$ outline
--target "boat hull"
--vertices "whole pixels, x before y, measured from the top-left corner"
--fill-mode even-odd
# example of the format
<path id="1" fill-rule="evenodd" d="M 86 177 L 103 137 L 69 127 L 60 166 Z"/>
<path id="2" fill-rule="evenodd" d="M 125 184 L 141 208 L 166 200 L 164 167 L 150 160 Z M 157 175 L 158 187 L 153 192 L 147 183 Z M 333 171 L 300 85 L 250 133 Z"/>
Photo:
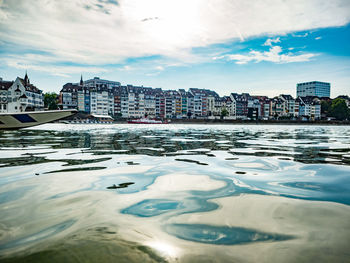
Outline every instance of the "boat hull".
<path id="1" fill-rule="evenodd" d="M 70 116 L 76 113 L 76 110 L 55 110 L 51 111 L 38 111 L 28 112 L 6 113 L 0 113 L 0 129 L 18 129 L 35 126 L 54 121 Z"/>

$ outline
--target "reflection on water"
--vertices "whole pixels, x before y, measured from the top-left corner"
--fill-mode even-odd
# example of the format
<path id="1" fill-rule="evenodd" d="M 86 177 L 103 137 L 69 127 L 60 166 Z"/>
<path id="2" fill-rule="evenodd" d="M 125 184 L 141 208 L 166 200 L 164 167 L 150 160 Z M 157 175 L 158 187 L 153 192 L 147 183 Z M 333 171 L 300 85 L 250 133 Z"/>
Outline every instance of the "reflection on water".
<path id="1" fill-rule="evenodd" d="M 167 232 L 180 238 L 197 242 L 213 244 L 220 245 L 231 245 L 267 241 L 281 241 L 290 239 L 294 238 L 292 236 L 282 235 L 270 233 L 265 233 L 257 231 L 250 229 L 235 227 L 222 227 L 198 224 L 194 225 L 182 224 L 175 224 L 171 225 L 167 225 L 165 228 Z"/>
<path id="2" fill-rule="evenodd" d="M 295 261 L 290 255 L 304 251 L 301 261 L 318 258 L 345 261 L 350 258 L 347 252 L 350 239 L 350 128 L 331 126 L 267 126 L 251 125 L 245 126 L 215 125 L 72 125 L 47 124 L 35 128 L 16 131 L 0 131 L 0 258 L 9 262 L 40 259 L 48 262 L 54 247 L 74 248 L 75 255 L 63 261 L 87 261 L 94 258 L 93 252 L 102 253 L 99 244 L 132 256 L 123 258 L 125 262 L 196 261 L 245 261 L 280 262 Z M 117 250 L 106 235 L 114 234 L 119 241 Z M 82 250 L 89 250 L 90 257 L 85 256 Z M 61 255 L 61 250 L 55 250 L 56 255 Z M 324 253 L 330 248 L 334 253 Z M 103 259 L 110 260 L 111 253 Z M 102 233 L 97 229 L 109 229 Z"/>
<path id="3" fill-rule="evenodd" d="M 134 182 L 125 182 L 127 183 L 122 183 L 118 184 L 118 185 L 117 187 L 114 183 L 112 186 L 107 187 L 107 189 L 114 189 L 125 188 L 129 186 L 130 185 L 134 184 Z"/>
<path id="4" fill-rule="evenodd" d="M 2 245 L 2 249 L 6 249 L 11 248 L 33 242 L 36 242 L 54 235 L 62 231 L 71 226 L 75 223 L 73 220 L 69 220 L 59 224 L 46 228 L 36 233 L 31 233 L 26 237 L 24 237 L 20 239 L 12 241 Z"/>

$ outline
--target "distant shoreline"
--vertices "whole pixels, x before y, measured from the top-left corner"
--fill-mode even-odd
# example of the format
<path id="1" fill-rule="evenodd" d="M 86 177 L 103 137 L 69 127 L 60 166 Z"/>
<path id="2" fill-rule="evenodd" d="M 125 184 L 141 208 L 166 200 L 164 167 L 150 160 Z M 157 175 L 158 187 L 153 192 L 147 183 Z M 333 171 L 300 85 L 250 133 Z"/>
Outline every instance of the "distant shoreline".
<path id="1" fill-rule="evenodd" d="M 243 125 L 241 124 L 248 125 L 340 125 L 345 126 L 350 125 L 350 121 L 326 120 L 307 121 L 295 120 L 243 120 L 221 119 L 208 119 L 203 118 L 199 119 L 168 119 L 170 124 L 204 124 L 213 125 L 217 124 L 234 125 Z M 88 119 L 90 115 L 83 113 L 79 113 L 68 117 L 63 120 L 81 120 Z M 113 123 L 128 123 L 129 118 L 120 118 L 113 121 Z"/>
<path id="2" fill-rule="evenodd" d="M 245 120 L 221 120 L 199 119 L 171 119 L 169 124 L 204 124 L 213 125 L 217 124 L 232 125 L 243 125 L 241 124 L 250 125 L 337 125 L 346 126 L 350 125 L 350 121 L 292 121 L 288 120 L 284 121 L 280 120 L 261 120 L 255 121 L 249 120 L 251 121 Z M 116 120 L 115 123 L 127 123 L 127 120 Z"/>

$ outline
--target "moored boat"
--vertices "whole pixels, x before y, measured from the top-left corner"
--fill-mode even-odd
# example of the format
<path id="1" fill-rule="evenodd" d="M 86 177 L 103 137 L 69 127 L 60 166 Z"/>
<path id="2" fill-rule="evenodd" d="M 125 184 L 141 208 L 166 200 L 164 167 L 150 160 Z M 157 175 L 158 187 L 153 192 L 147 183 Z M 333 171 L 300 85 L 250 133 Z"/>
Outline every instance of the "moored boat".
<path id="1" fill-rule="evenodd" d="M 60 121 L 61 123 L 72 124 L 114 124 L 114 120 L 111 116 L 107 115 L 102 115 L 92 114 L 90 115 L 78 113 L 79 114 L 77 114 L 70 118 Z"/>
<path id="2" fill-rule="evenodd" d="M 25 112 L 5 113 L 0 113 L 0 129 L 17 129 L 35 126 L 46 123 L 58 120 L 76 114 L 77 110 L 72 109 L 70 110 L 62 110 L 40 111 Z"/>
<path id="3" fill-rule="evenodd" d="M 152 119 L 145 118 L 141 118 L 139 119 L 129 120 L 128 123 L 133 124 L 166 124 L 169 122 L 165 121 Z"/>

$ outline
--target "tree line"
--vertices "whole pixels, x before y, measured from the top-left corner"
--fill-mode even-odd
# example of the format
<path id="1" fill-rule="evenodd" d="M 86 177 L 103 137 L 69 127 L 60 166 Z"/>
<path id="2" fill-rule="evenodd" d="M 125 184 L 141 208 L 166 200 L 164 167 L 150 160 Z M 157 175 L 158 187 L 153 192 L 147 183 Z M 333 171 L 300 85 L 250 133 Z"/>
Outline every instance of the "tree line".
<path id="1" fill-rule="evenodd" d="M 324 116 L 333 118 L 337 120 L 350 120 L 350 110 L 347 105 L 345 100 L 341 98 L 337 98 L 333 100 L 322 100 L 321 103 L 321 114 Z"/>

